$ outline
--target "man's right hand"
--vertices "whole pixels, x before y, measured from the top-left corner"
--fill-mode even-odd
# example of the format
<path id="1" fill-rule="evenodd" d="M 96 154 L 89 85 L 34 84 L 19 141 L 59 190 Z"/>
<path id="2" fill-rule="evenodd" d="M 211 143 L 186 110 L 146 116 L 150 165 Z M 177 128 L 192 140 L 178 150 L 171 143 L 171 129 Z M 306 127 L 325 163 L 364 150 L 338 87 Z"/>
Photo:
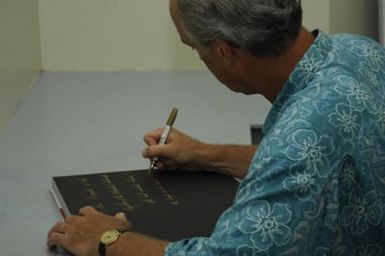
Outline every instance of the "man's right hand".
<path id="1" fill-rule="evenodd" d="M 202 155 L 205 151 L 206 144 L 192 138 L 173 128 L 170 132 L 166 144 L 162 145 L 157 145 L 163 131 L 163 127 L 147 133 L 144 135 L 144 140 L 148 147 L 143 150 L 142 156 L 150 159 L 155 157 L 159 158 L 156 165 L 160 170 L 165 169 L 170 170 L 179 169 L 191 171 L 201 170 L 203 158 Z"/>
<path id="2" fill-rule="evenodd" d="M 256 146 L 246 145 L 217 145 L 204 143 L 192 138 L 173 128 L 170 133 L 166 145 L 157 145 L 164 128 L 160 128 L 145 134 L 144 139 L 148 147 L 143 150 L 143 157 L 151 159 L 158 156 L 157 168 L 162 169 L 173 170 L 178 169 L 190 171 L 213 171 L 243 179 L 247 173 L 250 162 L 256 150 Z"/>

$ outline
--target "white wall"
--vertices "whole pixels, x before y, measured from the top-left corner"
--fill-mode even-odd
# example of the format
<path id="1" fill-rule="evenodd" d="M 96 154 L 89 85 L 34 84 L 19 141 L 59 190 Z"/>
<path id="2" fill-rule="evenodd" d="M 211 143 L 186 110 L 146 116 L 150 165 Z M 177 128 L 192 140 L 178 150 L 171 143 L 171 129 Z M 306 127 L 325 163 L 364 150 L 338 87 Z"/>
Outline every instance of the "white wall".
<path id="1" fill-rule="evenodd" d="M 33 84 L 37 78 L 41 68 L 40 50 L 39 39 L 40 41 L 38 18 L 38 0 L 21 1 L 13 0 L 0 0 L 0 130 L 3 128 L 16 110 L 27 91 Z"/>

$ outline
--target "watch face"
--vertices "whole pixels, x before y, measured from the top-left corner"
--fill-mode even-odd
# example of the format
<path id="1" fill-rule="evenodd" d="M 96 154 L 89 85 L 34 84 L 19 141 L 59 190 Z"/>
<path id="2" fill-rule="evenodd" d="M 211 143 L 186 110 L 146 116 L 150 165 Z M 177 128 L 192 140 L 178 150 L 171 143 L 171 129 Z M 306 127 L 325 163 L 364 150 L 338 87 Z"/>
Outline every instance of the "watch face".
<path id="1" fill-rule="evenodd" d="M 107 245 L 117 240 L 117 239 L 121 233 L 117 230 L 110 230 L 105 232 L 104 232 L 101 238 L 101 243 Z"/>

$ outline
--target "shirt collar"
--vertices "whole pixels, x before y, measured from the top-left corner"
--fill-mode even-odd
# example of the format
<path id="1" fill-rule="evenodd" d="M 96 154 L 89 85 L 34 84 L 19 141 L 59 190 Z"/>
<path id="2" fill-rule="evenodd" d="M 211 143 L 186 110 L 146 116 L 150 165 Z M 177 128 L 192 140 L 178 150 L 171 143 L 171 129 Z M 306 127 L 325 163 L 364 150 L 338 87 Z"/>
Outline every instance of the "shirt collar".
<path id="1" fill-rule="evenodd" d="M 274 102 L 265 122 L 263 129 L 263 133 L 266 134 L 271 128 L 279 117 L 284 108 L 285 104 L 291 96 L 304 88 L 313 80 L 317 77 L 318 73 L 328 62 L 332 45 L 331 38 L 327 34 L 320 30 L 315 30 L 311 33 L 317 37 L 291 73 L 287 82 L 283 87 Z"/>
<path id="2" fill-rule="evenodd" d="M 303 88 L 317 76 L 318 71 L 320 71 L 327 62 L 326 60 L 329 59 L 329 54 L 331 50 L 332 46 L 332 42 L 330 37 L 322 31 L 318 30 L 314 30 L 312 33 L 316 38 L 313 43 L 306 52 L 290 75 L 287 83 L 284 87 L 282 91 L 283 93 L 287 87 L 294 87 L 294 92 L 299 90 Z"/>

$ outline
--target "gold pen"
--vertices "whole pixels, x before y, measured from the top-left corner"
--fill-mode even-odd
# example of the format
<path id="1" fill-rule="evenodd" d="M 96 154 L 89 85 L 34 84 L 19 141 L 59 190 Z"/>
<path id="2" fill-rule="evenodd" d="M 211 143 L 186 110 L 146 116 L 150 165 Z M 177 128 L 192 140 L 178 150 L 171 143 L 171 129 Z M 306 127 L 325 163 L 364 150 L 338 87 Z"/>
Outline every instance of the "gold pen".
<path id="1" fill-rule="evenodd" d="M 173 108 L 169 116 L 168 120 L 160 138 L 158 145 L 163 145 L 166 143 L 170 132 L 173 124 L 174 124 L 178 111 L 178 109 L 177 108 Z M 151 161 L 150 168 L 149 166 L 149 170 L 151 173 L 154 169 L 157 161 L 158 161 L 158 157 L 154 157 Z"/>

